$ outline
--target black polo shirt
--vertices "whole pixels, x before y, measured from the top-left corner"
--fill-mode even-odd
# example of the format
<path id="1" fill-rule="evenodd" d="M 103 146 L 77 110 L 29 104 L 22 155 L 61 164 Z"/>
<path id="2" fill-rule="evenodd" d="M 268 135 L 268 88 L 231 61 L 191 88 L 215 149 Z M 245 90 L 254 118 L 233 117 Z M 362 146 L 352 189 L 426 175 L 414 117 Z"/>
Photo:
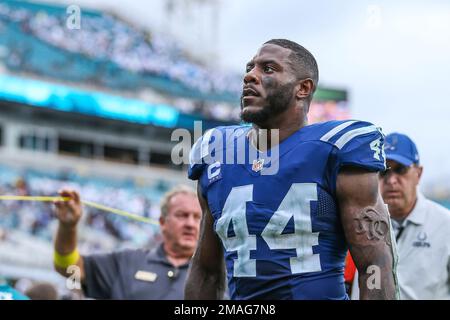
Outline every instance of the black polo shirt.
<path id="1" fill-rule="evenodd" d="M 162 245 L 160 246 L 150 251 L 145 249 L 129 250 L 129 249 L 106 254 L 96 254 L 87 256 L 83 256 L 84 261 L 85 279 L 83 289 L 86 296 L 96 299 L 124 299 L 173 300 L 182 300 L 184 296 L 184 290 L 185 282 L 189 263 L 176 268 L 168 261 Z"/>

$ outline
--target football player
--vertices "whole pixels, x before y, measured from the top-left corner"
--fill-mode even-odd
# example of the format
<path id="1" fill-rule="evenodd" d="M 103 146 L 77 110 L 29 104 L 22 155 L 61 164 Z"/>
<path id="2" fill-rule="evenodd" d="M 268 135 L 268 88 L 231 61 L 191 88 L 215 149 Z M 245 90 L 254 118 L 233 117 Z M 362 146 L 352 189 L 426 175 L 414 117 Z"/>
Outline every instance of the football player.
<path id="1" fill-rule="evenodd" d="M 283 39 L 274 39 L 265 43 L 247 65 L 241 101 L 241 118 L 252 126 L 221 127 L 208 131 L 193 147 L 190 156 L 189 178 L 198 181 L 198 195 L 203 211 L 200 241 L 194 255 L 185 290 L 185 299 L 222 299 L 227 274 L 230 299 L 348 299 L 345 289 L 343 272 L 346 253 L 349 248 L 361 276 L 359 282 L 362 299 L 396 299 L 398 295 L 395 271 L 396 255 L 388 212 L 378 192 L 378 172 L 386 169 L 383 148 L 384 137 L 380 130 L 370 123 L 359 121 L 336 121 L 307 125 L 307 113 L 318 82 L 318 66 L 312 54 L 297 43 Z"/>

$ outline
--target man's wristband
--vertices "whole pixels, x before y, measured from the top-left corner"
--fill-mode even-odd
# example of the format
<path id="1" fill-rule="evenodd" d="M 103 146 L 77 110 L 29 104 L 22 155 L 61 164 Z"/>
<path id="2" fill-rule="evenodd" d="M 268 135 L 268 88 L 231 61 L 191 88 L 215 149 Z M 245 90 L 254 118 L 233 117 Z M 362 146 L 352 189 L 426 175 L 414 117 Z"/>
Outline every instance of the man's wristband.
<path id="1" fill-rule="evenodd" d="M 66 255 L 61 255 L 55 251 L 54 252 L 54 264 L 59 267 L 64 269 L 70 266 L 71 265 L 76 265 L 80 257 L 79 253 L 77 249 L 74 250 L 74 251 Z"/>

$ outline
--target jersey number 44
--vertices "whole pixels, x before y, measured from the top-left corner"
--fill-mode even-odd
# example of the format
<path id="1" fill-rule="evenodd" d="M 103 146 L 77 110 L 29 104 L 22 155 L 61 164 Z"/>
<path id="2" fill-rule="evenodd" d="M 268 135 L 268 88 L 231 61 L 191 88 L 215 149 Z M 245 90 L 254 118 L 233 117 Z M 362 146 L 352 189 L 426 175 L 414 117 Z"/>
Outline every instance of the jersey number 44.
<path id="1" fill-rule="evenodd" d="M 290 267 L 293 274 L 321 271 L 320 259 L 319 254 L 313 254 L 312 246 L 318 245 L 319 232 L 312 232 L 311 211 L 310 201 L 317 201 L 317 185 L 313 183 L 294 183 L 291 187 L 263 230 L 261 236 L 271 250 L 296 249 L 296 256 L 290 258 Z M 217 221 L 215 229 L 222 241 L 226 251 L 234 251 L 238 254 L 234 262 L 233 277 L 256 277 L 256 260 L 250 258 L 250 251 L 257 250 L 257 244 L 256 235 L 249 234 L 247 222 L 246 203 L 253 200 L 253 184 L 233 187 L 225 202 L 221 216 Z M 288 223 L 293 218 L 295 232 L 289 234 L 283 233 Z M 231 221 L 233 224 L 234 236 L 230 237 L 228 231 Z"/>

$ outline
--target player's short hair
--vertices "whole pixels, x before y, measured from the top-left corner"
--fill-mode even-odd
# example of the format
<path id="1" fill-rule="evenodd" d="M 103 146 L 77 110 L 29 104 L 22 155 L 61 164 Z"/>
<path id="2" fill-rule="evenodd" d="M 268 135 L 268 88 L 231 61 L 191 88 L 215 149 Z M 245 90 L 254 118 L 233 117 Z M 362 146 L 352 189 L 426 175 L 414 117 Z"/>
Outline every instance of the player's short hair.
<path id="1" fill-rule="evenodd" d="M 319 80 L 319 75 L 318 66 L 316 60 L 310 51 L 305 48 L 297 43 L 290 40 L 284 39 L 271 39 L 263 44 L 273 44 L 291 50 L 292 52 L 289 58 L 290 58 L 293 70 L 297 73 L 298 77 L 301 77 L 305 75 L 313 80 L 314 84 L 314 89 L 317 88 L 317 84 Z"/>
<path id="2" fill-rule="evenodd" d="M 168 214 L 170 207 L 170 202 L 172 198 L 178 194 L 187 194 L 196 197 L 197 195 L 196 191 L 192 188 L 188 186 L 184 185 L 178 185 L 170 190 L 164 195 L 160 205 L 160 215 L 162 218 L 166 218 Z"/>

